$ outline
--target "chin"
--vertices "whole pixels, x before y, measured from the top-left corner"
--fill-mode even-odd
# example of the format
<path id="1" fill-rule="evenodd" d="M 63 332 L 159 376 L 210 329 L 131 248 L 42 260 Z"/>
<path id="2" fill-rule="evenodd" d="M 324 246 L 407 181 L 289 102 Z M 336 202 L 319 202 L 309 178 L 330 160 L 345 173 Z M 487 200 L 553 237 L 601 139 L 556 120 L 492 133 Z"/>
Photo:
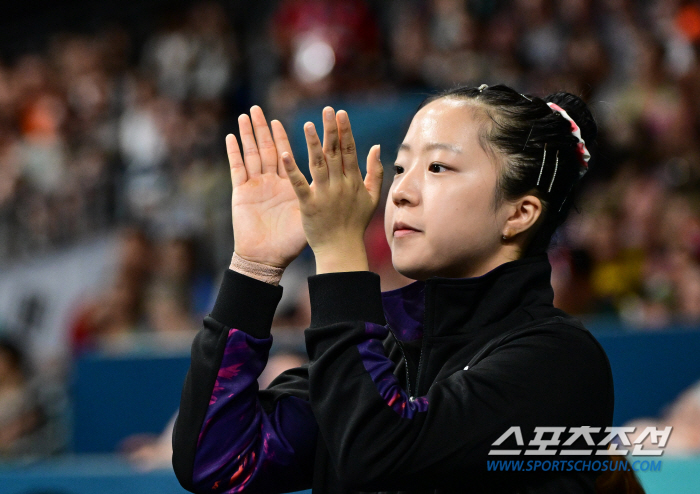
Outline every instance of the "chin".
<path id="1" fill-rule="evenodd" d="M 403 276 L 413 280 L 421 280 L 423 281 L 433 275 L 425 266 L 420 263 L 414 262 L 402 262 L 399 260 L 392 260 L 392 263 L 396 271 Z"/>

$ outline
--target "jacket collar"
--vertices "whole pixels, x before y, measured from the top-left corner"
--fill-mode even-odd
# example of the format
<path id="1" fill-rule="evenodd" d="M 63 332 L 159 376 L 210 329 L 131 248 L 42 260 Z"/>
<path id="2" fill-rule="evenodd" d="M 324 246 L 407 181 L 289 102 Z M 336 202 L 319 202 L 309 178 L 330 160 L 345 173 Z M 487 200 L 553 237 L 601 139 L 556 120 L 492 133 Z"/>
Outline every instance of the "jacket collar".
<path id="1" fill-rule="evenodd" d="M 421 338 L 424 333 L 439 336 L 470 333 L 480 328 L 496 324 L 511 328 L 517 320 L 519 324 L 533 318 L 526 309 L 538 306 L 552 306 L 554 294 L 551 285 L 551 267 L 546 252 L 538 255 L 507 262 L 498 266 L 482 276 L 467 278 L 432 277 L 424 281 L 416 281 L 398 289 L 382 292 L 382 299 L 386 321 L 400 340 L 409 341 Z"/>

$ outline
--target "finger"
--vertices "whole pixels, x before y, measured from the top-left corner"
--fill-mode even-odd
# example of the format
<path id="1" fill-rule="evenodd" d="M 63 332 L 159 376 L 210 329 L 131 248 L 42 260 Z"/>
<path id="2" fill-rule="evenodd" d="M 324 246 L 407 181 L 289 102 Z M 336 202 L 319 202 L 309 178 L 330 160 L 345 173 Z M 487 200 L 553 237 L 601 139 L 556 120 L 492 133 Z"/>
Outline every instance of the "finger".
<path id="1" fill-rule="evenodd" d="M 306 201 L 310 195 L 310 187 L 305 177 L 296 164 L 290 152 L 283 152 L 281 158 L 282 162 L 287 174 L 287 176 L 300 202 Z"/>
<path id="2" fill-rule="evenodd" d="M 247 174 L 237 141 L 236 137 L 232 134 L 228 134 L 225 139 L 226 146 L 229 163 L 233 189 L 247 181 Z"/>
<path id="3" fill-rule="evenodd" d="M 287 177 L 287 173 L 282 158 L 282 154 L 286 152 L 293 156 L 290 143 L 288 137 L 284 128 L 280 121 L 274 119 L 271 123 L 272 132 L 278 155 L 278 175 L 282 177 Z"/>
<path id="4" fill-rule="evenodd" d="M 328 169 L 329 179 L 332 181 L 340 179 L 343 175 L 343 162 L 340 153 L 340 143 L 335 113 L 332 107 L 325 107 L 322 113 L 323 117 L 324 136 L 323 145 L 323 149 Z"/>
<path id="5" fill-rule="evenodd" d="M 349 120 L 347 112 L 340 110 L 337 114 L 337 118 L 340 137 L 341 154 L 345 175 L 362 181 L 362 176 L 357 157 L 356 147 Z"/>
<path id="6" fill-rule="evenodd" d="M 245 113 L 238 118 L 241 141 L 245 166 L 249 178 L 260 175 L 261 173 L 261 160 L 256 142 L 254 136 L 250 118 Z"/>
<path id="7" fill-rule="evenodd" d="M 313 181 L 319 185 L 324 185 L 328 184 L 329 178 L 328 169 L 323 151 L 322 146 L 313 123 L 307 122 L 304 126 L 305 137 L 306 139 L 309 158 L 309 166 Z M 285 167 L 289 174 L 289 168 L 285 166 Z"/>
<path id="8" fill-rule="evenodd" d="M 375 145 L 370 150 L 367 160 L 367 173 L 364 182 L 366 188 L 370 194 L 373 203 L 375 207 L 378 205 L 380 199 L 383 179 L 383 166 L 380 160 L 380 145 Z"/>
<path id="9" fill-rule="evenodd" d="M 277 173 L 277 151 L 263 112 L 259 106 L 256 105 L 251 108 L 251 118 L 258 150 L 261 159 L 262 169 L 262 173 Z"/>

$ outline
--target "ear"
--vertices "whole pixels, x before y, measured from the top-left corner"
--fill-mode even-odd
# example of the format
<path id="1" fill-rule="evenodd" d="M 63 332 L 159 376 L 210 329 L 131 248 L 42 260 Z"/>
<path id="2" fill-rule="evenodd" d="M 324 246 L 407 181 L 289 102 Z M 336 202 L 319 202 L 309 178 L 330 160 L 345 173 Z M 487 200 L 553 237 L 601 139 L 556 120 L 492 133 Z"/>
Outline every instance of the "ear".
<path id="1" fill-rule="evenodd" d="M 512 203 L 512 208 L 509 208 L 510 214 L 503 228 L 503 233 L 509 236 L 513 236 L 530 229 L 538 220 L 542 212 L 542 204 L 539 198 L 533 195 L 527 195 Z"/>

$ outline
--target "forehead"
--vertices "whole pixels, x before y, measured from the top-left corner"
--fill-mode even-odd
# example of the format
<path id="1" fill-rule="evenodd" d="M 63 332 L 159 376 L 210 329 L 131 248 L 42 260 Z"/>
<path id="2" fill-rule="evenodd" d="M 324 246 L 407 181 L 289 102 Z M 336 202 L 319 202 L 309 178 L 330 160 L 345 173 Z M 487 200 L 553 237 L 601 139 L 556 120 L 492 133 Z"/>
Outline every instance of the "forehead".
<path id="1" fill-rule="evenodd" d="M 473 104 L 463 99 L 449 98 L 441 98 L 431 102 L 419 110 L 413 118 L 403 143 L 410 145 L 435 142 L 447 143 L 463 149 L 468 150 L 475 146 L 479 147 L 478 136 L 483 120 L 480 115 L 481 111 Z"/>

